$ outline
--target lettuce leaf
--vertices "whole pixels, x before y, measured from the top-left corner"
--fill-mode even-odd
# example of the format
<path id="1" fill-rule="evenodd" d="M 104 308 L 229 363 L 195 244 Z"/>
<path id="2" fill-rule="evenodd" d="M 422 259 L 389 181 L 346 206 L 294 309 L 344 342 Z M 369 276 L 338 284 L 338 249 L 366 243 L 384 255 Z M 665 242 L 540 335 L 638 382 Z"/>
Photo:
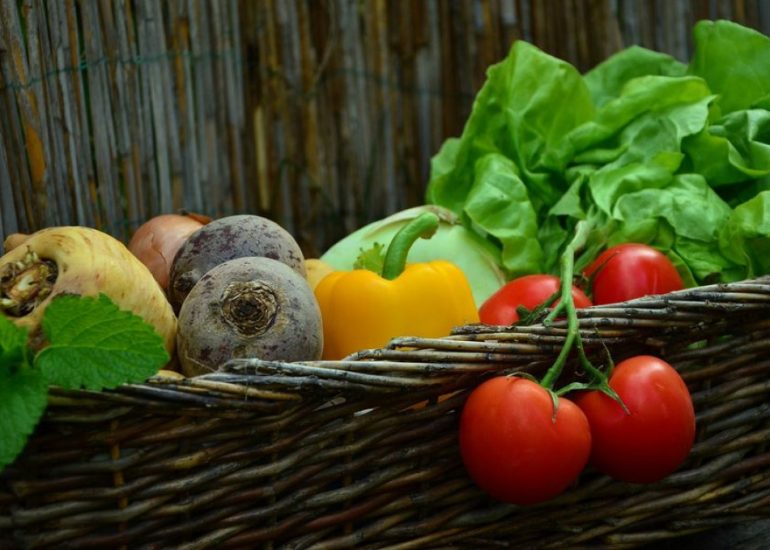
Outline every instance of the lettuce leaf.
<path id="1" fill-rule="evenodd" d="M 770 111 L 762 109 L 749 109 L 732 112 L 685 141 L 683 149 L 689 160 L 689 168 L 693 171 L 701 174 L 714 186 L 725 186 L 731 184 L 742 184 L 752 179 L 759 179 L 770 174 Z"/>
<path id="2" fill-rule="evenodd" d="M 717 21 L 701 21 L 696 24 L 694 30 L 694 54 L 687 71 L 691 74 L 703 78 L 713 92 L 720 95 L 719 104 L 723 114 L 751 108 L 765 102 L 770 94 L 770 38 L 756 31 L 730 21 L 721 20 Z"/>
<path id="3" fill-rule="evenodd" d="M 669 55 L 637 46 L 632 46 L 615 54 L 586 73 L 584 79 L 595 104 L 600 107 L 609 101 L 620 96 L 625 85 L 633 79 L 644 76 L 665 76 L 678 77 L 686 74 L 687 66 Z"/>
<path id="4" fill-rule="evenodd" d="M 619 159 L 626 150 L 629 142 L 645 125 L 667 121 L 671 126 L 670 131 L 681 137 L 697 132 L 705 126 L 708 116 L 708 105 L 713 96 L 703 80 L 696 77 L 683 77 L 679 78 L 656 76 L 643 76 L 630 81 L 624 86 L 620 96 L 607 103 L 597 112 L 595 117 L 572 132 L 569 137 L 576 155 L 575 162 L 591 162 L 590 150 L 596 148 L 601 150 L 612 149 L 619 153 Z M 606 158 L 606 162 L 617 159 Z"/>
<path id="5" fill-rule="evenodd" d="M 735 266 L 731 271 L 730 280 L 740 280 L 770 273 L 770 191 L 763 191 L 735 208 L 719 234 L 719 245 L 722 255 L 733 262 Z"/>
<path id="6" fill-rule="evenodd" d="M 538 211 L 556 202 L 567 186 L 562 174 L 572 154 L 565 136 L 572 130 L 593 117 L 594 106 L 587 88 L 579 72 L 569 64 L 546 54 L 534 46 L 522 41 L 516 41 L 505 59 L 488 70 L 486 82 L 476 97 L 471 114 L 459 139 L 447 141 L 432 161 L 430 182 L 427 189 L 427 202 L 441 205 L 461 215 L 474 182 L 477 161 L 487 155 L 495 153 L 511 160 L 526 183 L 532 205 Z"/>
<path id="7" fill-rule="evenodd" d="M 543 253 L 537 237 L 538 229 L 537 215 L 529 197 L 527 189 L 519 176 L 517 168 L 512 161 L 499 154 L 492 153 L 485 156 L 477 161 L 475 168 L 476 175 L 464 207 L 465 212 L 476 227 L 497 239 L 502 249 L 502 264 L 511 267 L 510 275 L 515 276 L 536 272 L 542 269 Z"/>

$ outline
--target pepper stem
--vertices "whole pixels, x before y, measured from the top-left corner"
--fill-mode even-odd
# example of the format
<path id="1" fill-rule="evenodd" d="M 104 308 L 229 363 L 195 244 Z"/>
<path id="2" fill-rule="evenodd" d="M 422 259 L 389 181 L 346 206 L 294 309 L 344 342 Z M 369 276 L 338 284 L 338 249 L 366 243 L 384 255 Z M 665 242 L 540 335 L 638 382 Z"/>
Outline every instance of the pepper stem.
<path id="1" fill-rule="evenodd" d="M 439 219 L 437 215 L 431 212 L 426 212 L 415 218 L 405 225 L 395 234 L 388 247 L 385 257 L 382 270 L 382 277 L 389 280 L 393 280 L 401 274 L 405 267 L 408 254 L 415 241 L 419 238 L 430 239 L 439 227 Z"/>

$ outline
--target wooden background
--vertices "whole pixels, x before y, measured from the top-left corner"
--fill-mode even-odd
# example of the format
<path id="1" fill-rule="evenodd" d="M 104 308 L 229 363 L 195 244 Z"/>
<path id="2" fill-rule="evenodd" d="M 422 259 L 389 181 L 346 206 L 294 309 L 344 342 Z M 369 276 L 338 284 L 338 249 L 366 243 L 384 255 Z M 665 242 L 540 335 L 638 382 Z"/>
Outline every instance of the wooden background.
<path id="1" fill-rule="evenodd" d="M 525 39 L 585 71 L 625 45 L 640 44 L 687 60 L 691 52 L 691 30 L 696 19 L 728 18 L 770 34 L 770 3 L 759 0 L 389 0 L 168 0 L 0 0 L 0 236 L 52 225 L 79 224 L 98 227 L 126 240 L 138 223 L 152 215 L 184 208 L 216 216 L 245 212 L 267 215 L 291 230 L 308 256 L 315 256 L 346 233 L 367 222 L 422 201 L 431 159 L 446 137 L 459 134 L 488 67 L 503 57 L 515 39 Z"/>

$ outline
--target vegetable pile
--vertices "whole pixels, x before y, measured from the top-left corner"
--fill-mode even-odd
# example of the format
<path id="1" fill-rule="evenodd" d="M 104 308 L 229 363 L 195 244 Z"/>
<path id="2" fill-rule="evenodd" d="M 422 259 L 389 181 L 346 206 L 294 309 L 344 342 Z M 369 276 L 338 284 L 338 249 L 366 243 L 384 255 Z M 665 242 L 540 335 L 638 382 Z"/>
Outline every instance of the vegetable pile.
<path id="1" fill-rule="evenodd" d="M 294 237 L 272 220 L 246 214 L 213 220 L 188 214 L 168 214 L 146 221 L 127 247 L 106 234 L 87 228 L 48 228 L 29 236 L 10 236 L 0 263 L 0 469 L 15 459 L 44 412 L 49 385 L 99 390 L 149 378 L 164 366 L 194 377 L 217 369 L 233 357 L 286 361 L 351 358 L 361 349 L 382 347 L 397 336 L 444 337 L 456 326 L 479 322 L 504 326 L 566 319 L 568 328 L 563 348 L 541 381 L 514 374 L 487 379 L 470 393 L 460 417 L 459 446 L 469 476 L 495 499 L 530 505 L 557 496 L 574 482 L 589 462 L 598 470 L 625 482 L 652 483 L 673 472 L 686 459 L 695 438 L 695 416 L 689 391 L 676 370 L 657 357 L 640 356 L 596 366 L 586 357 L 577 327 L 577 308 L 623 301 L 714 281 L 728 282 L 770 273 L 770 102 L 770 38 L 733 23 L 701 21 L 694 30 L 695 56 L 688 64 L 637 46 L 620 52 L 586 74 L 520 40 L 504 61 L 490 68 L 461 137 L 447 140 L 433 160 L 424 204 L 370 224 L 335 244 L 320 258 L 305 258 Z M 565 385 L 559 380 L 568 359 L 576 357 L 583 376 Z"/>
<path id="2" fill-rule="evenodd" d="M 324 341 L 319 307 L 305 274 L 304 259 L 295 239 L 273 221 L 258 216 L 244 215 L 216 219 L 184 214 L 164 214 L 146 221 L 135 233 L 128 246 L 102 231 L 85 227 L 48 227 L 30 235 L 14 234 L 4 242 L 5 253 L 0 259 L 0 470 L 16 458 L 45 411 L 49 386 L 95 390 L 111 389 L 127 383 L 144 381 L 164 368 L 163 377 L 184 377 L 170 369 L 180 368 L 188 377 L 215 370 L 231 358 L 252 356 L 287 361 L 320 359 Z"/>

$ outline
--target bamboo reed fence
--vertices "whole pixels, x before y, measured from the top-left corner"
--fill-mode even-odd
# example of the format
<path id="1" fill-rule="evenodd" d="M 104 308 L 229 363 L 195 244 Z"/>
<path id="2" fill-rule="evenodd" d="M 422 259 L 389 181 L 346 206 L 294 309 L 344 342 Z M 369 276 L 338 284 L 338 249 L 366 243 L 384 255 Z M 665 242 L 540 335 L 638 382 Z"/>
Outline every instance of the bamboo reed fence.
<path id="1" fill-rule="evenodd" d="M 729 18 L 770 34 L 770 5 L 760 0 L 685 0 L 667 1 L 591 0 L 398 0 L 217 0 L 103 0 L 0 0 L 0 239 L 15 231 L 29 232 L 50 225 L 79 224 L 101 228 L 124 239 L 148 216 L 184 208 L 214 216 L 245 212 L 264 214 L 283 224 L 298 240 L 307 256 L 316 256 L 339 238 L 364 223 L 422 201 L 431 159 L 444 139 L 460 132 L 488 66 L 503 57 L 515 39 L 525 39 L 585 71 L 625 45 L 640 44 L 687 60 L 691 51 L 690 30 L 697 19 Z"/>
<path id="2" fill-rule="evenodd" d="M 183 208 L 214 216 L 245 212 L 264 214 L 287 228 L 312 257 L 356 227 L 422 201 L 432 158 L 445 138 L 460 133 L 489 65 L 502 58 L 514 40 L 524 39 L 586 71 L 624 46 L 639 44 L 687 60 L 691 54 L 691 29 L 698 19 L 728 18 L 770 34 L 770 3 L 759 0 L 212 0 L 0 0 L 0 237 L 53 225 L 78 224 L 101 228 L 125 240 L 146 217 Z M 201 547 L 228 539 L 233 546 L 298 537 L 298 546 L 327 537 L 337 546 L 355 546 L 358 537 L 442 544 L 460 541 L 481 547 L 495 536 L 528 534 L 535 541 L 553 517 L 536 511 L 513 522 L 510 508 L 477 509 L 481 496 L 467 481 L 453 456 L 454 418 L 462 396 L 416 411 L 414 429 L 398 424 L 417 398 L 435 400 L 447 392 L 436 376 L 498 369 L 533 349 L 543 362 L 553 359 L 554 339 L 527 329 L 500 335 L 471 330 L 440 341 L 403 339 L 386 349 L 366 352 L 353 362 L 328 365 L 321 378 L 306 376 L 305 365 L 243 363 L 208 379 L 128 385 L 117 392 L 55 394 L 45 429 L 0 487 L 0 544 L 55 545 L 81 534 L 90 545 L 120 545 L 135 541 L 175 543 L 186 529 Z M 578 513 L 564 507 L 551 543 L 559 548 L 566 532 L 577 545 L 598 536 L 604 542 L 631 546 L 766 516 L 770 494 L 766 392 L 769 281 L 765 280 L 684 293 L 679 312 L 667 301 L 642 303 L 639 310 L 606 310 L 581 314 L 592 331 L 607 321 L 609 344 L 627 352 L 640 342 L 678 358 L 695 392 L 702 434 L 687 470 L 650 493 L 625 493 L 597 478 L 563 503 L 591 493 L 594 500 Z M 244 425 L 227 423 L 229 418 L 267 419 L 259 431 L 282 430 L 297 418 L 296 430 L 284 440 L 255 441 L 242 448 Z M 317 387 L 330 394 L 343 387 L 354 399 L 317 415 L 313 392 L 305 403 L 291 392 Z M 426 417 L 445 431 L 425 444 Z M 425 394 L 391 391 L 394 381 L 427 390 Z M 288 403 L 241 399 L 247 395 L 288 396 Z M 189 492 L 221 477 L 226 481 L 192 498 Z M 427 482 L 451 469 L 455 477 L 433 488 Z M 355 446 L 351 434 L 363 426 L 370 436 Z M 157 484 L 164 469 L 186 477 Z M 348 456 L 317 441 L 329 435 Z M 224 510 L 197 510 L 223 498 Z M 53 464 L 49 479 L 36 479 L 39 470 Z M 264 477 L 284 475 L 276 490 Z M 201 420 L 196 428 L 184 428 L 187 416 Z M 421 470 L 404 477 L 418 455 Z M 289 468 L 297 459 L 309 461 L 299 472 Z M 710 347 L 686 349 L 706 336 Z M 253 495 L 268 495 L 260 508 L 253 505 Z M 372 474 L 370 465 L 385 466 L 383 477 Z M 83 492 L 85 473 L 97 480 Z M 274 523 L 267 527 L 253 521 L 266 516 Z M 147 433 L 147 421 L 164 430 Z M 302 485 L 311 474 L 321 481 Z M 132 406 L 143 412 L 129 420 Z M 738 337 L 720 341 L 732 329 Z M 341 514 L 338 503 L 353 506 Z"/>

